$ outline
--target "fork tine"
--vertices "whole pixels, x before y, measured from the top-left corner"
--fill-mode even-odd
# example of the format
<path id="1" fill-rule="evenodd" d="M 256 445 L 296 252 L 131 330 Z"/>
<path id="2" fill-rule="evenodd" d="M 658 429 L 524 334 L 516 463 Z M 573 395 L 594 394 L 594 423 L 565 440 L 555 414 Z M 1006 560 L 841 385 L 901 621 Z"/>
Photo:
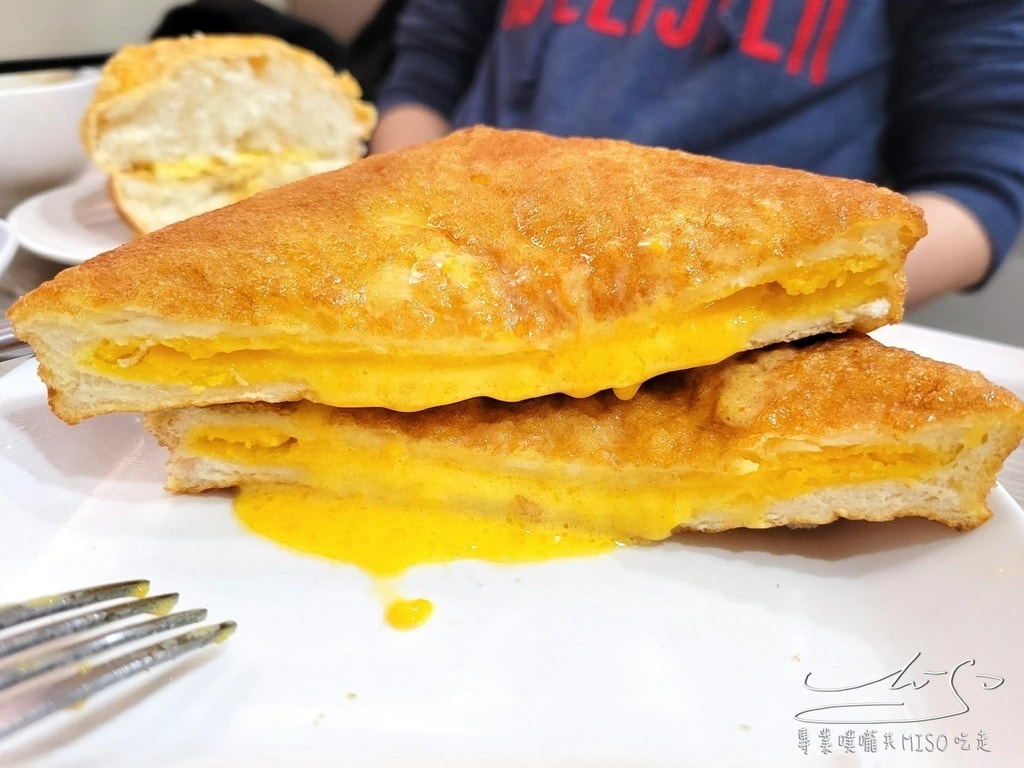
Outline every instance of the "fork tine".
<path id="1" fill-rule="evenodd" d="M 218 624 L 201 627 L 153 644 L 51 682 L 28 686 L 27 690 L 0 700 L 0 739 L 56 711 L 76 704 L 115 683 L 214 642 L 222 642 L 236 629 L 235 621 L 226 621 Z"/>
<path id="2" fill-rule="evenodd" d="M 133 580 L 108 584 L 90 588 L 74 590 L 62 593 L 44 596 L 19 603 L 0 607 L 0 629 L 5 629 L 12 626 L 63 611 L 122 597 L 144 597 L 148 592 L 149 580 Z"/>
<path id="3" fill-rule="evenodd" d="M 137 640 L 204 620 L 208 612 L 204 609 L 194 609 L 166 615 L 113 630 L 68 646 L 63 646 L 15 664 L 0 668 L 0 692 L 32 678 L 57 668 Z"/>
<path id="4" fill-rule="evenodd" d="M 65 619 L 60 619 L 0 639 L 0 658 L 61 638 L 105 624 L 144 613 L 163 615 L 171 609 L 179 597 L 176 593 L 140 598 L 97 609 L 86 613 L 73 615 Z M 48 611 L 45 616 L 55 611 Z"/>

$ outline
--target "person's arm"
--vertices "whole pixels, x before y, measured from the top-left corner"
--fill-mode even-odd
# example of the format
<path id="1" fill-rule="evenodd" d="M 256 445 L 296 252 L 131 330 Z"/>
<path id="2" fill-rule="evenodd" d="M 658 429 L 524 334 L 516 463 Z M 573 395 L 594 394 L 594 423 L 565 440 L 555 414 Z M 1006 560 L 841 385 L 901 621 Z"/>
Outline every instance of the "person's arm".
<path id="1" fill-rule="evenodd" d="M 381 115 L 370 142 L 370 153 L 375 154 L 390 151 L 444 136 L 450 131 L 450 123 L 445 117 L 433 108 L 420 104 L 410 103 L 393 106 Z"/>
<path id="2" fill-rule="evenodd" d="M 968 288 L 979 283 L 986 277 L 992 262 L 992 247 L 984 228 L 972 212 L 954 199 L 937 193 L 921 192 L 908 195 L 924 212 L 929 232 L 908 255 L 905 268 L 908 284 L 906 307 L 916 307 L 949 292 Z"/>
<path id="3" fill-rule="evenodd" d="M 370 145 L 371 153 L 388 151 L 443 135 L 450 130 L 449 118 L 475 75 L 479 59 L 497 20 L 499 0 L 410 0 L 400 19 L 396 40 L 396 56 L 390 75 L 381 90 L 378 100 L 380 119 Z"/>
<path id="4" fill-rule="evenodd" d="M 942 294 L 972 288 L 987 279 L 1013 245 L 1024 221 L 1024 55 L 1024 4 L 1018 0 L 924 0 L 898 31 L 899 58 L 891 107 L 891 130 L 886 150 L 887 163 L 894 176 L 894 187 L 908 195 L 924 209 L 930 232 L 907 258 L 908 306 L 917 306 Z M 899 5 L 894 7 L 906 13 L 912 4 Z"/>

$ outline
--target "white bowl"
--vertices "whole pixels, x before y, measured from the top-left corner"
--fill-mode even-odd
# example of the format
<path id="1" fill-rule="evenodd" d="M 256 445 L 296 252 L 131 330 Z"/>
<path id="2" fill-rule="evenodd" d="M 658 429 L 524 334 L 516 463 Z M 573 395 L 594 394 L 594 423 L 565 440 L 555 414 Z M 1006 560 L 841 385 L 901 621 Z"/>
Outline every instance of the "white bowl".
<path id="1" fill-rule="evenodd" d="M 0 216 L 4 215 L 19 202 L 43 190 L 69 182 L 82 173 L 89 164 L 79 136 L 79 128 L 83 114 L 93 95 L 100 73 L 94 68 L 54 69 L 0 75 L 0 206 Z"/>
<path id="2" fill-rule="evenodd" d="M 14 256 L 18 246 L 18 241 L 13 226 L 3 219 L 0 219 L 0 276 L 3 275 Z"/>

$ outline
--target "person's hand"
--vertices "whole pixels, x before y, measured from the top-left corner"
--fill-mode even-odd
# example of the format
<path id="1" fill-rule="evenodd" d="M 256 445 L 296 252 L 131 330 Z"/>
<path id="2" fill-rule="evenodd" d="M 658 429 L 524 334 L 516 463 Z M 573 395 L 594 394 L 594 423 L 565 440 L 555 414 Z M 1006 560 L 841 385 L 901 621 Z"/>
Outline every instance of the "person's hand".
<path id="1" fill-rule="evenodd" d="M 418 104 L 402 104 L 391 108 L 382 114 L 370 142 L 369 150 L 371 154 L 378 154 L 445 136 L 451 129 L 449 122 L 438 112 L 428 107 Z"/>

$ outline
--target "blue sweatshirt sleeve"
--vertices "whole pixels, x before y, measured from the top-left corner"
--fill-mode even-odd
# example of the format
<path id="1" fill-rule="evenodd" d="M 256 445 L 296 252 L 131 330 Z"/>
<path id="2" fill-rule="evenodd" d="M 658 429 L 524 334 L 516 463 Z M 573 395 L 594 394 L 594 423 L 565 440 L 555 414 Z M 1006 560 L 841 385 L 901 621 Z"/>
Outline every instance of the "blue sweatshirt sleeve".
<path id="1" fill-rule="evenodd" d="M 928 190 L 947 195 L 967 207 L 983 225 L 991 242 L 994 270 L 1014 244 L 1024 222 L 1024 3 L 1019 0 L 943 0 L 919 3 L 917 12 L 897 30 L 898 66 L 892 92 L 890 130 L 886 160 L 893 177 L 893 186 L 903 192 Z"/>
<path id="2" fill-rule="evenodd" d="M 476 74 L 478 63 L 496 21 L 499 0 L 410 0 L 399 20 L 396 43 L 400 53 L 378 99 L 378 107 L 383 111 L 400 103 L 415 103 L 428 106 L 449 117 Z"/>

